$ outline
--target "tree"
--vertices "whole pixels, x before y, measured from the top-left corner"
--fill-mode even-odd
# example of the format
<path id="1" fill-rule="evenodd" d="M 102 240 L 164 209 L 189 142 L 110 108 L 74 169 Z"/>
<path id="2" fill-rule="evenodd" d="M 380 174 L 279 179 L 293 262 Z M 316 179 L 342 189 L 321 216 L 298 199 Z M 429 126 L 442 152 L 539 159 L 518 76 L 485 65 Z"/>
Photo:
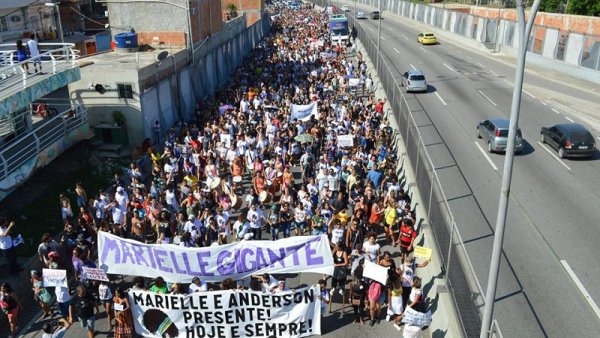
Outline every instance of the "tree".
<path id="1" fill-rule="evenodd" d="M 562 13 L 564 12 L 565 0 L 542 0 L 541 4 L 540 5 L 540 10 L 541 12 L 554 13 Z"/>
<path id="2" fill-rule="evenodd" d="M 567 13 L 572 14 L 590 16 L 600 16 L 600 1 L 596 0 L 569 0 L 568 3 Z"/>

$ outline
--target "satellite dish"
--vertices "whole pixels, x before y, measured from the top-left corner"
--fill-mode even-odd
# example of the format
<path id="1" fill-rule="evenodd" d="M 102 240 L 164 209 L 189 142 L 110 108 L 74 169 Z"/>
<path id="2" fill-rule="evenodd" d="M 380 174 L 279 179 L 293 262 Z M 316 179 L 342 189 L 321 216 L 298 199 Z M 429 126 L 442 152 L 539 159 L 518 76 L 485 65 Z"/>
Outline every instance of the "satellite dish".
<path id="1" fill-rule="evenodd" d="M 162 51 L 162 52 L 158 54 L 157 59 L 162 62 L 162 61 L 166 59 L 168 55 L 168 51 Z"/>
<path id="2" fill-rule="evenodd" d="M 106 91 L 105 87 L 101 84 L 96 84 L 94 87 L 97 92 L 101 94 L 105 94 L 106 92 Z"/>

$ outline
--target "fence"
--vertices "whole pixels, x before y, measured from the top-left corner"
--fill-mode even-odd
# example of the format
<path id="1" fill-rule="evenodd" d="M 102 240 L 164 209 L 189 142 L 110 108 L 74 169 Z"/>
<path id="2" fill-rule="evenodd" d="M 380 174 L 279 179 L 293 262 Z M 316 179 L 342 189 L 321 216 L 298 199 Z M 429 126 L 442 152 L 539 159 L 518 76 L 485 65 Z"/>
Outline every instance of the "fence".
<path id="1" fill-rule="evenodd" d="M 483 308 L 485 295 L 473 267 L 456 224 L 434 165 L 423 138 L 419 130 L 418 114 L 428 114 L 417 100 L 406 98 L 399 82 L 402 76 L 383 52 L 378 52 L 377 43 L 364 30 L 359 21 L 355 21 L 354 16 L 349 16 L 349 24 L 357 29 L 357 37 L 363 45 L 369 58 L 375 63 L 379 64 L 377 71 L 381 84 L 386 93 L 390 105 L 400 128 L 399 132 L 405 144 L 406 152 L 414 171 L 416 184 L 420 193 L 430 226 L 435 236 L 435 242 L 442 261 L 442 268 L 447 282 L 447 286 L 453 300 L 463 333 L 467 337 L 478 337 L 481 329 L 481 319 L 480 308 Z M 495 321 L 494 337 L 501 337 L 499 327 Z M 322 0 L 313 0 L 316 4 L 323 7 L 328 4 Z"/>

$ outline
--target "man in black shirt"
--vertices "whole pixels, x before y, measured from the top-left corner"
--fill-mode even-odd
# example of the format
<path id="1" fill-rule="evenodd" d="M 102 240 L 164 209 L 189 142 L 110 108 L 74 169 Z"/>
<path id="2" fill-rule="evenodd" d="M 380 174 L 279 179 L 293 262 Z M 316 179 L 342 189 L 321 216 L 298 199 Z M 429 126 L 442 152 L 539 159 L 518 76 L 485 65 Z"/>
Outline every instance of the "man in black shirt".
<path id="1" fill-rule="evenodd" d="M 94 309 L 96 309 L 96 314 L 98 311 L 96 299 L 92 295 L 88 293 L 84 285 L 79 285 L 76 290 L 76 295 L 72 298 L 72 303 L 75 307 L 76 313 L 82 327 L 86 329 L 87 334 L 88 338 L 94 338 L 95 332 L 95 313 Z"/>

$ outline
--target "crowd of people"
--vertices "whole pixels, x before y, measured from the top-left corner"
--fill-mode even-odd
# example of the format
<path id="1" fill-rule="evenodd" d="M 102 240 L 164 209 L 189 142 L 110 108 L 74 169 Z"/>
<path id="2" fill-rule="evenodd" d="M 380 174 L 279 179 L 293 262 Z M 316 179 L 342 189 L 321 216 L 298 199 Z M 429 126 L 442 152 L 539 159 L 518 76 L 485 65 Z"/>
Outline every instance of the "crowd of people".
<path id="1" fill-rule="evenodd" d="M 127 173 L 115 173 L 110 188 L 89 195 L 83 182 L 76 182 L 74 201 L 66 195 L 60 195 L 60 207 L 64 230 L 55 240 L 51 234 L 44 234 L 37 253 L 40 261 L 46 268 L 67 269 L 71 278 L 70 287 L 55 287 L 53 296 L 41 285 L 42 275 L 37 271 L 31 271 L 33 291 L 46 319 L 54 316 L 51 304 L 55 299 L 62 321 L 43 327 L 48 337 L 78 319 L 90 337 L 94 336 L 94 318 L 102 306 L 116 337 L 132 337 L 134 332 L 127 291 L 104 282 L 85 280 L 82 267 L 95 267 L 96 232 L 104 231 L 145 243 L 174 244 L 189 247 L 216 246 L 233 241 L 272 240 L 294 236 L 328 234 L 335 266 L 333 276 L 325 276 L 319 283 L 324 291 L 319 296 L 324 312 L 331 311 L 334 295 L 353 308 L 356 323 L 379 324 L 382 316 L 400 331 L 402 314 L 408 306 L 424 313 L 426 301 L 416 269 L 426 266 L 428 261 L 417 264 L 411 254 L 417 235 L 411 201 L 396 173 L 397 162 L 392 144 L 393 131 L 384 115 L 384 99 L 375 99 L 371 90 L 373 83 L 361 54 L 355 53 L 352 43 L 332 45 L 329 38 L 326 14 L 308 9 L 297 10 L 279 9 L 283 13 L 274 19 L 271 32 L 245 60 L 234 75 L 227 88 L 200 102 L 191 118 L 143 145 L 152 166 L 148 173 L 138 162 L 132 163 Z M 149 282 L 136 276 L 132 288 L 162 293 L 179 293 L 244 288 L 266 292 L 287 291 L 286 280 L 262 273 L 243 281 L 226 280 L 213 285 L 196 277 L 190 285 L 170 284 L 159 277 Z M 365 261 L 388 267 L 388 282 L 383 284 L 362 276 Z M 292 105 L 317 104 L 317 113 L 304 120 L 294 118 Z M 10 315 L 11 287 L 2 285 L 2 309 Z M 419 337 L 423 328 L 405 325 L 404 337 Z M 398 251 L 401 263 L 397 265 L 390 251 L 381 251 L 384 244 Z M 338 137 L 350 134 L 353 142 L 338 146 Z M 357 86 L 349 84 L 352 78 L 359 79 Z M 386 306 L 387 316 L 380 314 Z"/>

